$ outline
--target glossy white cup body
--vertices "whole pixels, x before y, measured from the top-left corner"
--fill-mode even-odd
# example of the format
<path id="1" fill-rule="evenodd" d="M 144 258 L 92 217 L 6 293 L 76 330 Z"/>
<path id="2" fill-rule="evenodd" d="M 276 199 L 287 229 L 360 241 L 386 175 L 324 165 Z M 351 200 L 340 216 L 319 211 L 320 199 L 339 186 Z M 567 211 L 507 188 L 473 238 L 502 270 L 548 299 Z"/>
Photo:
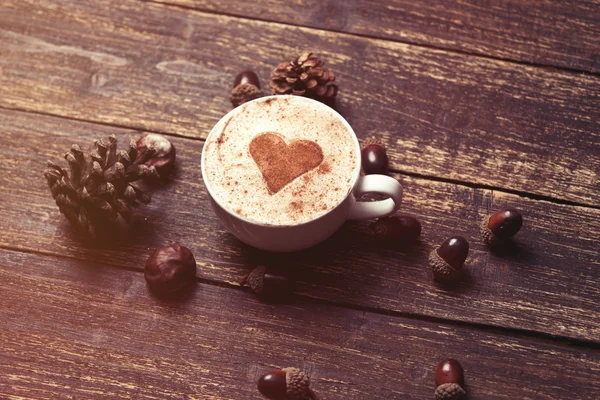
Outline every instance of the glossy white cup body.
<path id="1" fill-rule="evenodd" d="M 322 216 L 305 223 L 290 225 L 271 225 L 258 223 L 241 217 L 227 210 L 212 193 L 210 183 L 206 178 L 205 167 L 205 154 L 202 155 L 202 176 L 214 211 L 226 229 L 243 242 L 259 249 L 276 252 L 287 252 L 301 250 L 317 244 L 328 238 L 348 219 L 368 219 L 382 217 L 394 213 L 400 205 L 402 194 L 402 187 L 396 180 L 388 176 L 380 175 L 374 175 L 360 176 L 360 147 L 354 131 L 343 117 L 327 106 L 314 100 L 298 96 L 294 101 L 304 101 L 311 102 L 311 107 L 321 107 L 333 117 L 339 119 L 353 135 L 356 153 L 358 158 L 357 166 L 352 172 L 352 180 L 351 189 L 345 199 L 334 208 Z M 387 195 L 390 199 L 374 202 L 357 202 L 356 199 L 365 193 L 377 193 Z M 213 129 L 209 135 L 207 141 L 215 134 L 219 133 Z M 264 97 L 253 101 L 264 101 Z M 222 118 L 230 118 L 230 113 Z M 275 98 L 281 98 L 284 96 L 271 96 Z"/>

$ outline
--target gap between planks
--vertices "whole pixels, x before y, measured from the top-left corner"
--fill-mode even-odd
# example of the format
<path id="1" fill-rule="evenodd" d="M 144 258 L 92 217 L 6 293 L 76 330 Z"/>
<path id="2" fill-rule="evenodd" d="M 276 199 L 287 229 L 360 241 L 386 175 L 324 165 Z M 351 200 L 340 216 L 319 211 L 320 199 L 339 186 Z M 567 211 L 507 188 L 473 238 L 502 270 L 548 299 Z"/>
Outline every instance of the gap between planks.
<path id="1" fill-rule="evenodd" d="M 591 340 L 577 339 L 532 330 L 506 327 L 499 325 L 491 325 L 482 323 L 461 321 L 406 312 L 401 312 L 374 307 L 333 301 L 295 293 L 294 296 L 311 303 L 348 309 L 356 311 L 411 320 L 443 324 L 454 327 L 463 327 L 480 332 L 508 336 L 514 338 L 524 338 L 557 344 L 562 346 L 596 350 L 600 349 L 600 341 L 596 342 Z M 0 249 L 5 250 L 63 260 L 86 261 L 79 258 L 22 248 L 18 246 L 10 246 L 0 245 Z M 201 278 L 197 276 L 195 283 L 251 293 L 249 288 L 227 282 Z M 108 267 L 141 274 L 144 272 L 139 269 L 103 261 L 101 264 Z"/>
<path id="2" fill-rule="evenodd" d="M 581 75 L 593 76 L 600 78 L 600 72 L 592 72 L 551 64 L 543 64 L 516 60 L 509 58 L 475 53 L 463 50 L 442 47 L 434 45 L 415 42 L 407 40 L 392 39 L 379 36 L 358 33 L 354 33 L 333 29 L 328 30 L 317 28 L 312 26 L 272 20 L 263 18 L 251 17 L 238 14 L 222 12 L 206 9 L 198 8 L 181 4 L 175 4 L 167 1 L 145 0 L 137 0 L 144 3 L 148 3 L 190 11 L 201 13 L 234 18 L 242 20 L 255 21 L 288 27 L 294 27 L 323 32 L 329 32 L 351 37 L 355 37 L 402 44 L 456 54 L 465 55 L 482 59 L 492 60 L 505 62 L 517 65 L 522 65 L 540 68 L 548 70 L 554 70 Z"/>
<path id="3" fill-rule="evenodd" d="M 475 183 L 423 174 L 416 173 L 394 168 L 390 168 L 390 172 L 394 172 L 404 176 L 412 177 L 437 182 L 452 184 L 477 189 L 489 190 L 507 194 L 511 194 L 530 199 L 540 201 L 545 201 L 550 203 L 571 206 L 600 210 L 600 206 L 572 201 L 553 197 L 488 185 Z M 103 122 L 44 112 L 3 106 L 0 105 L 0 109 L 28 114 L 44 116 L 110 127 L 130 130 L 138 132 L 143 132 L 154 133 L 183 139 L 192 141 L 205 142 L 205 138 L 191 137 L 171 132 L 149 129 L 141 129 L 127 125 Z"/>

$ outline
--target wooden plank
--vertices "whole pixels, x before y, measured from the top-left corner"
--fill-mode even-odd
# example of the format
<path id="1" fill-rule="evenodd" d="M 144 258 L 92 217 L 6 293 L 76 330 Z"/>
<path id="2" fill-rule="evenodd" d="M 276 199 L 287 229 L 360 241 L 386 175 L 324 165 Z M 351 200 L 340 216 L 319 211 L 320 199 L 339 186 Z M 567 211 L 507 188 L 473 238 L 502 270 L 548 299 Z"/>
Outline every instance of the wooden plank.
<path id="1" fill-rule="evenodd" d="M 600 81 L 598 77 L 538 68 L 392 42 L 210 14 L 143 2 L 106 0 L 98 2 L 36 1 L 5 1 L 0 16 L 0 68 L 0 106 L 22 109 L 193 137 L 205 137 L 215 122 L 229 109 L 228 94 L 233 75 L 242 68 L 253 67 L 264 80 L 274 65 L 310 44 L 337 73 L 341 89 L 339 108 L 361 138 L 374 137 L 389 146 L 392 167 L 401 171 L 514 190 L 599 206 L 598 186 L 600 143 L 598 136 L 600 113 Z"/>
<path id="2" fill-rule="evenodd" d="M 298 366 L 312 375 L 312 387 L 325 399 L 423 399 L 433 397 L 433 367 L 443 358 L 452 356 L 463 361 L 471 399 L 591 399 L 600 389 L 600 381 L 596 377 L 600 370 L 600 350 L 575 348 L 550 342 L 382 315 L 301 301 L 293 305 L 264 305 L 247 292 L 199 284 L 186 300 L 177 302 L 163 302 L 150 296 L 141 273 L 118 269 L 99 264 L 0 250 L 1 329 L 0 395 L 4 398 L 236 399 L 260 399 L 254 385 L 260 375 L 275 367 Z"/>
<path id="3" fill-rule="evenodd" d="M 514 2 L 507 0 L 498 0 L 491 3 L 472 0 L 437 0 L 421 1 L 399 0 L 351 0 L 323 1 L 319 0 L 289 1 L 260 0 L 251 2 L 240 0 L 154 0 L 161 3 L 175 4 L 200 10 L 221 13 L 322 29 L 370 36 L 449 49 L 522 62 L 563 67 L 591 72 L 600 72 L 600 1 L 555 1 L 529 0 Z"/>
<path id="4" fill-rule="evenodd" d="M 4 143 L 0 150 L 0 186 L 5 194 L 0 202 L 0 246 L 96 261 L 141 270 L 151 249 L 176 241 L 192 249 L 200 266 L 199 274 L 202 278 L 236 285 L 253 266 L 267 262 L 276 262 L 298 269 L 300 282 L 298 290 L 301 295 L 340 303 L 419 315 L 543 332 L 554 335 L 597 342 L 600 335 L 600 290 L 597 283 L 600 279 L 598 236 L 600 232 L 600 210 L 536 201 L 498 192 L 399 176 L 405 187 L 404 212 L 417 216 L 423 222 L 423 236 L 420 245 L 406 250 L 382 248 L 370 235 L 367 223 L 349 223 L 325 244 L 303 253 L 277 259 L 243 245 L 222 229 L 211 210 L 201 178 L 199 162 L 202 142 L 180 138 L 172 138 L 178 150 L 179 169 L 175 179 L 162 190 L 155 191 L 153 202 L 140 210 L 140 230 L 130 241 L 108 249 L 83 247 L 55 206 L 42 176 L 45 159 L 55 159 L 74 143 L 84 146 L 94 139 L 115 133 L 122 144 L 139 133 L 104 126 L 0 110 L 0 120 L 4 121 Z M 428 277 L 427 257 L 429 252 L 452 234 L 460 234 L 469 239 L 472 248 L 469 264 L 470 277 L 457 287 L 449 290 L 435 286 Z M 505 256 L 491 255 L 479 238 L 478 223 L 489 211 L 512 205 L 522 210 L 525 216 L 525 227 L 518 235 L 518 251 Z"/>

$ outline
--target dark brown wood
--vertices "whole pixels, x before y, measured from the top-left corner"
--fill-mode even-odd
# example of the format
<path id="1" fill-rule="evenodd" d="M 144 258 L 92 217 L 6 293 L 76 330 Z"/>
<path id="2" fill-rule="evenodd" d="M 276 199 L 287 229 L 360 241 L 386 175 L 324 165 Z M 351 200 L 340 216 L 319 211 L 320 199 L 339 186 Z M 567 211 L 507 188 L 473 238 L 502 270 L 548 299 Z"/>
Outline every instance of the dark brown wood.
<path id="1" fill-rule="evenodd" d="M 155 0 L 158 2 L 176 4 L 201 10 L 317 28 L 329 31 L 339 31 L 468 52 L 475 54 L 530 63 L 557 66 L 592 72 L 600 72 L 600 2 L 571 0 L 563 1 L 524 0 L 517 2 L 506 0 L 490 2 L 455 0 L 412 1 L 408 0 L 320 0 L 286 1 L 260 0 L 251 2 L 243 0 Z"/>
<path id="2" fill-rule="evenodd" d="M 0 49 L 3 53 L 0 78 L 0 106 L 202 138 L 229 108 L 228 93 L 236 72 L 251 67 L 265 80 L 273 66 L 309 45 L 335 70 L 340 86 L 339 109 L 362 138 L 373 137 L 389 146 L 391 166 L 401 171 L 508 189 L 599 206 L 598 185 L 600 143 L 597 139 L 600 96 L 599 77 L 532 67 L 387 41 L 198 12 L 174 7 L 135 1 L 63 2 L 4 1 L 0 21 Z"/>
<path id="3" fill-rule="evenodd" d="M 463 364 L 471 400 L 512 399 L 593 399 L 600 390 L 600 350 L 580 349 L 545 341 L 352 310 L 300 300 L 294 305 L 268 305 L 259 303 L 250 292 L 199 284 L 186 298 L 175 301 L 160 301 L 149 294 L 142 274 L 95 263 L 0 250 L 0 290 L 2 297 L 0 337 L 0 394 L 1 398 L 170 399 L 262 399 L 255 386 L 260 375 L 274 368 L 296 366 L 311 375 L 311 387 L 325 400 L 401 399 L 431 399 L 434 388 L 434 368 L 439 361 L 448 357 L 458 358 Z"/>
<path id="4" fill-rule="evenodd" d="M 0 246 L 96 261 L 141 270 L 151 249 L 175 242 L 190 247 L 199 265 L 198 275 L 204 279 L 236 285 L 252 267 L 267 262 L 287 266 L 298 271 L 300 282 L 298 290 L 301 295 L 344 304 L 542 332 L 565 337 L 594 341 L 600 337 L 600 294 L 597 284 L 600 274 L 597 240 L 600 229 L 600 210 L 532 200 L 504 193 L 399 176 L 405 187 L 403 212 L 417 216 L 423 225 L 422 243 L 407 249 L 382 247 L 371 236 L 367 223 L 349 223 L 329 241 L 314 249 L 287 257 L 274 258 L 243 245 L 222 229 L 210 207 L 200 173 L 201 141 L 172 137 L 178 152 L 178 171 L 173 180 L 154 192 L 153 203 L 140 209 L 139 229 L 129 242 L 110 248 L 87 248 L 82 245 L 54 204 L 42 175 L 46 158 L 60 161 L 60 156 L 75 142 L 84 148 L 95 139 L 115 133 L 122 144 L 141 133 L 93 124 L 1 110 L 0 118 L 3 122 L 3 144 L 0 148 L 0 184 L 5 194 L 0 205 Z M 437 287 L 428 277 L 427 254 L 451 235 L 464 235 L 472 243 L 467 276 L 456 288 Z M 479 223 L 489 212 L 509 206 L 521 209 L 525 219 L 524 227 L 516 236 L 516 247 L 506 254 L 491 254 L 479 236 Z"/>

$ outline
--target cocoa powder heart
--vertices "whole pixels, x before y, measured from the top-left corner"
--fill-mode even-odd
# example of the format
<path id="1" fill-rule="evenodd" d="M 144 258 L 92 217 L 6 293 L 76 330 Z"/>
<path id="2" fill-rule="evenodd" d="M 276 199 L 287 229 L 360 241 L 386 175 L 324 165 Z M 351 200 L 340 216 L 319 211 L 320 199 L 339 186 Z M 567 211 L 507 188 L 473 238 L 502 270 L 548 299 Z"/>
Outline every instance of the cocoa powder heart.
<path id="1" fill-rule="evenodd" d="M 307 140 L 294 140 L 288 145 L 281 136 L 275 133 L 264 133 L 255 137 L 251 142 L 249 148 L 252 156 L 263 176 L 269 190 L 272 194 L 276 193 L 296 178 L 319 166 L 323 160 L 323 153 L 321 148 L 317 143 Z"/>

